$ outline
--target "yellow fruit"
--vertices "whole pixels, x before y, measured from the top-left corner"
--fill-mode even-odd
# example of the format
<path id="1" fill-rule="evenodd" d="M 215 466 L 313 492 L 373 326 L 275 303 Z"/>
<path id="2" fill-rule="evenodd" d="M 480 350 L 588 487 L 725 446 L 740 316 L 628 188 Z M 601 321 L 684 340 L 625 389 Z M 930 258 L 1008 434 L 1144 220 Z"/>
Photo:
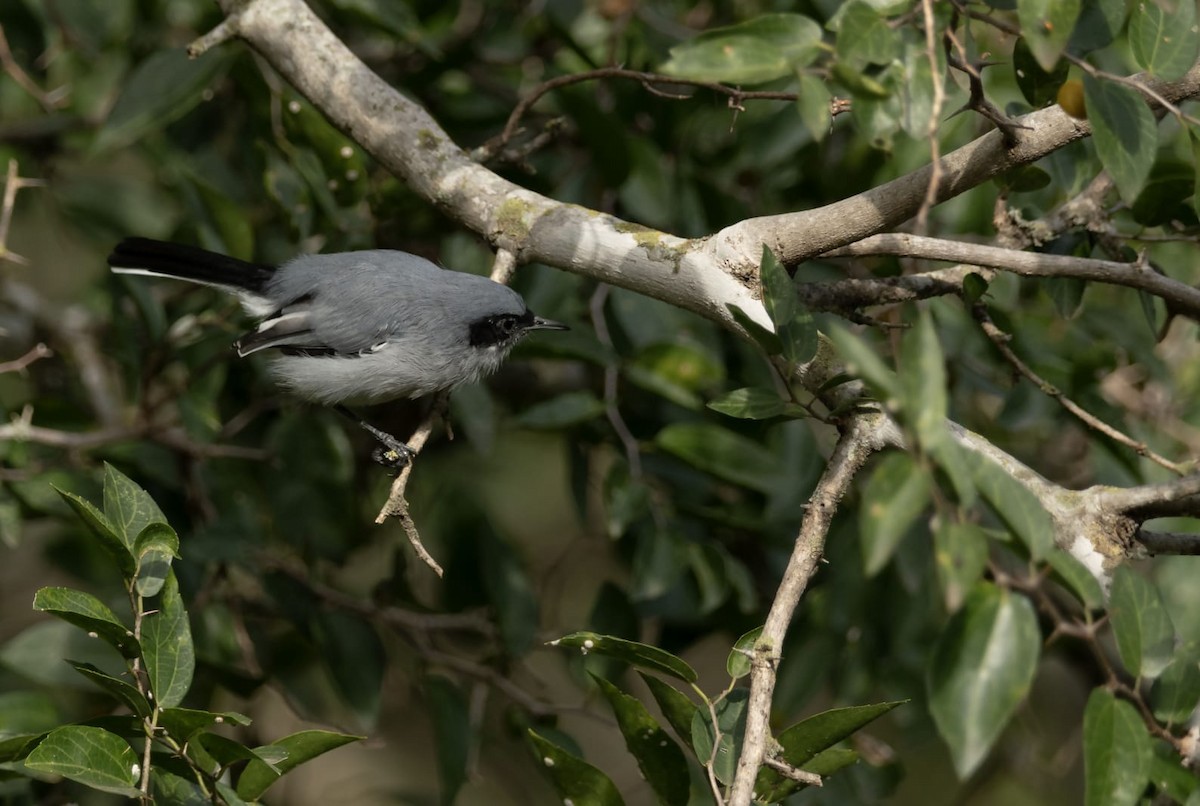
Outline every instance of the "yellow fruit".
<path id="1" fill-rule="evenodd" d="M 1062 84 L 1057 94 L 1057 103 L 1069 116 L 1079 119 L 1087 119 L 1087 111 L 1084 96 L 1083 83 L 1077 79 L 1071 79 Z"/>

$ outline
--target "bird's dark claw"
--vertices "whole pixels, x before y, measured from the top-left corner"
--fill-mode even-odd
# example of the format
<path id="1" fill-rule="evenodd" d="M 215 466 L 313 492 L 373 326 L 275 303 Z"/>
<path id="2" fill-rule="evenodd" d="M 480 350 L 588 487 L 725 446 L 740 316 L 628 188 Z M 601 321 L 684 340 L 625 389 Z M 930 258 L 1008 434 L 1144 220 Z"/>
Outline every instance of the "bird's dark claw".
<path id="1" fill-rule="evenodd" d="M 390 435 L 384 433 L 375 435 L 380 443 L 372 452 L 372 459 L 376 462 L 394 473 L 398 473 L 412 460 L 414 453 L 407 445 Z"/>

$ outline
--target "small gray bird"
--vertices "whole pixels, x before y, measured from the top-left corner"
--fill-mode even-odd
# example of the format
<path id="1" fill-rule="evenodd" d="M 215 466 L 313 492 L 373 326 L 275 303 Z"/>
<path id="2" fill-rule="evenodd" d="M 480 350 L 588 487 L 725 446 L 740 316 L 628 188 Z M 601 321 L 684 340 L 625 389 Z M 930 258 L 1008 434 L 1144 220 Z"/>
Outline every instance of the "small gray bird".
<path id="1" fill-rule="evenodd" d="M 215 287 L 238 296 L 247 312 L 261 320 L 258 327 L 234 343 L 240 357 L 267 349 L 275 353 L 269 369 L 278 384 L 297 397 L 337 408 L 375 436 L 383 448 L 374 454 L 379 462 L 394 467 L 404 466 L 413 453 L 404 443 L 349 413 L 344 403 L 375 403 L 401 398 L 414 398 L 449 389 L 494 372 L 521 338 L 531 330 L 567 330 L 565 325 L 535 316 L 516 291 L 483 277 L 443 269 L 424 259 L 401 251 L 377 250 L 300 256 L 278 267 L 252 263 L 189 246 L 142 238 L 128 238 L 117 244 L 107 262 L 114 273 L 172 277 Z"/>

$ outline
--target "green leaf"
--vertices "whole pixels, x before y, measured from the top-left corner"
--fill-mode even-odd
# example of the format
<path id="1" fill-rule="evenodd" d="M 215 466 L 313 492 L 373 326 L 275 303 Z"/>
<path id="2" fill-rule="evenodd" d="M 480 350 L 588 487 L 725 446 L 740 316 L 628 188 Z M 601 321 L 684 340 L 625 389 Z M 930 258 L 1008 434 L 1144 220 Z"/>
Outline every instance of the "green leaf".
<path id="1" fill-rule="evenodd" d="M 928 310 L 922 307 L 915 325 L 901 340 L 899 380 L 902 394 L 901 407 L 904 422 L 916 437 L 919 446 L 927 452 L 950 440 L 946 419 L 948 408 L 944 359 L 939 339 Z"/>
<path id="2" fill-rule="evenodd" d="M 160 709 L 158 723 L 165 733 L 181 743 L 189 741 L 199 733 L 219 725 L 236 726 L 247 726 L 251 724 L 251 719 L 237 712 L 216 712 L 194 709 L 174 707 Z"/>
<path id="3" fill-rule="evenodd" d="M 680 748 L 637 699 L 624 693 L 604 678 L 592 675 L 612 709 L 629 752 L 636 760 L 643 775 L 656 794 L 660 803 L 669 806 L 686 806 L 689 799 L 690 779 L 686 760 Z"/>
<path id="4" fill-rule="evenodd" d="M 423 687 L 434 729 L 440 787 L 440 802 L 446 806 L 453 803 L 459 790 L 467 777 L 471 746 L 474 738 L 467 699 L 457 685 L 445 677 L 435 675 L 427 677 Z"/>
<path id="5" fill-rule="evenodd" d="M 136 657 L 138 653 L 138 643 L 133 634 L 105 604 L 91 594 L 64 587 L 45 587 L 36 592 L 33 604 L 35 610 L 49 613 L 84 630 L 92 637 L 98 637 L 114 647 L 126 657 Z"/>
<path id="6" fill-rule="evenodd" d="M 1068 588 L 1084 606 L 1091 610 L 1097 610 L 1104 606 L 1105 598 L 1099 582 L 1093 573 L 1077 559 L 1063 551 L 1052 551 L 1045 558 L 1054 572 L 1055 579 Z"/>
<path id="7" fill-rule="evenodd" d="M 135 798 L 141 794 L 134 786 L 140 778 L 139 759 L 125 740 L 101 728 L 73 725 L 59 728 L 50 732 L 26 758 L 24 764 L 29 770 L 64 777 L 98 790 Z"/>
<path id="8" fill-rule="evenodd" d="M 844 7 L 841 14 L 836 46 L 839 62 L 858 68 L 871 64 L 886 65 L 898 56 L 899 38 L 882 15 L 865 2 L 853 2 Z"/>
<path id="9" fill-rule="evenodd" d="M 988 557 L 987 537 L 977 525 L 965 522 L 946 522 L 939 517 L 939 523 L 934 532 L 934 545 L 935 565 L 947 610 L 951 612 L 957 610 L 982 576 Z"/>
<path id="10" fill-rule="evenodd" d="M 156 611 L 145 616 L 142 628 L 142 649 L 148 679 L 158 707 L 176 707 L 183 699 L 191 685 L 195 662 L 194 650 L 187 615 L 174 573 L 168 573 Z"/>
<path id="11" fill-rule="evenodd" d="M 1068 51 L 1077 56 L 1081 56 L 1110 44 L 1124 27 L 1127 10 L 1126 0 L 1083 0 L 1080 14 L 1068 45 Z"/>
<path id="12" fill-rule="evenodd" d="M 134 550 L 137 538 L 145 528 L 151 524 L 166 524 L 167 520 L 157 505 L 146 491 L 110 464 L 106 463 L 104 483 L 104 512 L 108 521 L 117 535 L 130 550 Z"/>
<path id="13" fill-rule="evenodd" d="M 1135 708 L 1102 688 L 1095 688 L 1090 696 L 1084 713 L 1083 732 L 1086 794 L 1085 806 L 1114 806 L 1137 803 L 1143 793 L 1149 774 L 1152 752 L 1149 736 Z"/>
<path id="14" fill-rule="evenodd" d="M 798 305 L 796 290 L 790 276 L 768 247 L 763 245 L 760 266 L 760 279 L 764 304 L 777 332 L 782 324 L 789 322 L 793 316 Z"/>
<path id="15" fill-rule="evenodd" d="M 520 413 L 515 419 L 518 425 L 525 428 L 554 430 L 567 428 L 587 422 L 604 415 L 606 405 L 592 393 L 585 391 L 565 393 L 536 404 Z"/>
<path id="16" fill-rule="evenodd" d="M 374 625 L 359 615 L 342 610 L 322 609 L 312 618 L 311 626 L 313 641 L 331 674 L 338 694 L 352 709 L 358 720 L 354 727 L 369 728 L 374 726 L 378 717 L 386 660 L 385 650 Z"/>
<path id="17" fill-rule="evenodd" d="M 948 746 L 959 778 L 966 779 L 981 763 L 1019 704 L 1027 694 L 1036 669 L 1041 642 L 1036 615 L 1027 599 L 982 582 L 972 592 L 963 608 L 953 616 L 937 642 L 928 674 L 930 708 L 939 732 Z"/>
<path id="18" fill-rule="evenodd" d="M 895 373 L 886 366 L 874 348 L 849 330 L 837 324 L 831 324 L 828 330 L 828 335 L 845 362 L 847 372 L 861 379 L 869 385 L 877 396 L 886 405 L 897 406 L 903 398 L 900 381 Z"/>
<path id="19" fill-rule="evenodd" d="M 805 417 L 807 413 L 802 407 L 782 398 L 776 390 L 764 388 L 748 387 L 731 391 L 707 403 L 708 408 L 735 418 L 758 420 L 768 419 L 783 415 L 798 419 Z"/>
<path id="20" fill-rule="evenodd" d="M 1083 297 L 1087 287 L 1087 282 L 1077 278 L 1063 277 L 1047 278 L 1043 287 L 1052 300 L 1059 315 L 1068 319 L 1075 317 L 1082 305 Z"/>
<path id="21" fill-rule="evenodd" d="M 929 475 L 919 469 L 910 455 L 900 452 L 886 454 L 872 472 L 863 492 L 863 499 L 859 509 L 859 526 L 865 571 L 868 576 L 874 576 L 886 565 L 910 528 L 929 504 L 932 486 Z"/>
<path id="22" fill-rule="evenodd" d="M 737 760 L 740 755 L 746 717 L 746 707 L 749 695 L 748 688 L 735 688 L 723 698 L 712 705 L 716 716 L 716 727 L 715 731 L 712 716 L 706 708 L 698 708 L 693 716 L 691 735 L 693 749 L 701 764 L 706 766 L 711 763 L 713 772 L 718 780 L 726 784 L 731 783 L 736 769 Z"/>
<path id="23" fill-rule="evenodd" d="M 220 51 L 213 51 L 201 58 L 189 59 L 184 49 L 176 48 L 157 52 L 138 65 L 124 83 L 120 94 L 94 142 L 95 150 L 114 149 L 129 145 L 181 117 L 203 100 L 203 92 L 229 64 L 229 58 Z"/>
<path id="24" fill-rule="evenodd" d="M 1195 646 L 1177 652 L 1175 657 L 1155 680 L 1151 692 L 1150 700 L 1156 717 L 1166 723 L 1180 724 L 1187 722 L 1200 700 L 1200 657 Z"/>
<path id="25" fill-rule="evenodd" d="M 51 485 L 83 521 L 102 546 L 116 562 L 123 576 L 129 579 L 135 574 L 136 566 L 131 550 L 104 514 L 91 503 L 74 494 Z"/>
<path id="26" fill-rule="evenodd" d="M 1156 586 L 1123 564 L 1115 572 L 1110 593 L 1109 613 L 1118 650 L 1125 668 L 1136 677 L 1155 678 L 1164 670 L 1174 654 L 1175 632 L 1170 618 Z"/>
<path id="27" fill-rule="evenodd" d="M 832 96 L 825 82 L 815 76 L 802 71 L 797 77 L 798 85 L 797 109 L 801 122 L 815 141 L 820 142 L 829 134 L 832 122 L 831 102 Z"/>
<path id="28" fill-rule="evenodd" d="M 1057 59 L 1050 70 L 1044 70 L 1035 57 L 1026 39 L 1022 37 L 1015 42 L 1013 52 L 1013 68 L 1017 84 L 1027 102 L 1035 109 L 1039 109 L 1055 101 L 1060 87 L 1069 77 L 1069 63 Z"/>
<path id="29" fill-rule="evenodd" d="M 1003 187 L 1010 193 L 1024 193 L 1037 191 L 1049 186 L 1053 180 L 1049 173 L 1034 165 L 1025 165 L 1013 169 L 1002 174 L 995 180 L 999 186 Z"/>
<path id="30" fill-rule="evenodd" d="M 972 305 L 979 301 L 988 290 L 988 281 L 978 274 L 973 272 L 966 275 L 963 280 L 963 284 L 964 302 L 968 305 Z"/>
<path id="31" fill-rule="evenodd" d="M 783 473 L 778 458 L 759 444 L 731 431 L 710 423 L 674 423 L 662 429 L 654 439 L 658 447 L 676 456 L 695 467 L 726 481 L 762 492 L 769 492 L 776 487 Z"/>
<path id="32" fill-rule="evenodd" d="M 529 735 L 535 750 L 559 795 L 574 806 L 623 806 L 624 802 L 614 784 L 603 772 L 547 740 L 531 729 Z"/>
<path id="33" fill-rule="evenodd" d="M 656 647 L 619 638 L 587 631 L 581 631 L 572 633 L 550 642 L 550 646 L 560 646 L 579 649 L 583 655 L 594 653 L 619 660 L 634 666 L 664 673 L 690 683 L 697 681 L 697 673 L 689 664 L 672 654 Z"/>
<path id="34" fill-rule="evenodd" d="M 746 332 L 767 355 L 778 355 L 782 353 L 782 346 L 778 337 L 773 331 L 766 328 L 739 307 L 731 303 L 726 307 L 737 324 L 743 328 Z"/>
<path id="35" fill-rule="evenodd" d="M 1136 62 L 1149 73 L 1168 81 L 1179 79 L 1194 65 L 1200 52 L 1200 38 L 1195 27 L 1196 13 L 1194 0 L 1144 0 L 1132 5 L 1128 31 L 1130 50 Z"/>
<path id="36" fill-rule="evenodd" d="M 1157 151 L 1158 139 L 1154 116 L 1140 95 L 1132 88 L 1085 74 L 1083 78 L 1086 105 L 1093 130 L 1093 137 L 1101 163 L 1111 176 L 1124 200 L 1131 203 L 1137 198 L 1150 174 Z"/>
<path id="37" fill-rule="evenodd" d="M 1017 0 L 1018 16 L 1022 35 L 1027 41 L 1029 48 L 1039 65 L 1048 72 L 1054 68 L 1070 38 L 1081 9 L 1081 0 Z"/>
<path id="38" fill-rule="evenodd" d="M 215 762 L 222 767 L 228 767 L 240 761 L 260 761 L 268 770 L 283 774 L 278 765 L 288 757 L 287 750 L 270 744 L 259 748 L 249 748 L 239 742 L 218 734 L 200 731 L 189 745 L 193 746 L 198 742 Z"/>
<path id="39" fill-rule="evenodd" d="M 909 701 L 905 700 L 833 709 L 811 716 L 789 727 L 778 736 L 777 740 L 781 748 L 780 758 L 789 765 L 822 775 L 827 775 L 857 760 L 857 754 L 850 751 L 835 751 L 833 747 L 884 714 Z M 772 770 L 765 768 L 759 772 L 755 788 L 758 800 L 765 802 L 777 802 L 798 789 L 798 784 L 784 778 Z M 832 751 L 831 755 L 821 758 Z"/>
<path id="40" fill-rule="evenodd" d="M 736 25 L 712 30 L 670 49 L 671 58 L 661 66 L 660 72 L 689 79 L 737 84 L 756 84 L 787 76 L 797 67 L 806 66 L 817 55 L 821 38 L 821 28 L 812 20 L 799 14 L 768 14 Z"/>
<path id="41" fill-rule="evenodd" d="M 698 707 L 691 699 L 670 685 L 639 670 L 639 675 L 644 680 L 657 704 L 674 731 L 690 748 L 692 747 L 691 726 Z"/>
<path id="42" fill-rule="evenodd" d="M 72 661 L 66 661 L 82 675 L 112 695 L 138 717 L 144 719 L 151 716 L 152 709 L 145 697 L 133 684 L 105 673 L 92 664 Z"/>
<path id="43" fill-rule="evenodd" d="M 625 376 L 632 382 L 685 408 L 700 409 L 702 404 L 697 391 L 718 386 L 724 380 L 724 368 L 710 353 L 694 344 L 681 342 L 652 344 L 641 350 L 633 360 L 624 369 Z"/>
<path id="44" fill-rule="evenodd" d="M 171 561 L 179 556 L 179 539 L 174 529 L 164 523 L 149 523 L 140 531 L 134 543 L 133 550 L 137 561 L 136 584 L 138 593 L 144 597 L 153 597 L 161 591 L 171 567 Z"/>
<path id="45" fill-rule="evenodd" d="M 987 458 L 973 452 L 963 452 L 978 491 L 997 514 L 1011 532 L 1025 544 L 1034 560 L 1038 560 L 1048 555 L 1054 546 L 1053 527 L 1049 516 L 1036 496 L 1002 468 Z"/>
<path id="46" fill-rule="evenodd" d="M 1137 223 L 1147 227 L 1168 224 L 1173 220 L 1186 220 L 1194 214 L 1193 208 L 1186 202 L 1194 192 L 1196 172 L 1192 164 L 1181 160 L 1160 158 L 1156 160 L 1145 185 L 1131 207 L 1132 216 Z"/>
<path id="47" fill-rule="evenodd" d="M 759 626 L 743 634 L 734 644 L 727 658 L 727 670 L 731 678 L 736 679 L 743 677 L 751 672 L 751 657 L 755 644 L 761 635 L 763 627 Z"/>
<path id="48" fill-rule="evenodd" d="M 539 623 L 539 604 L 526 568 L 509 545 L 492 535 L 488 535 L 478 546 L 482 561 L 482 575 L 488 599 L 495 611 L 496 620 L 505 649 L 511 656 L 518 657 L 528 652 L 535 642 Z"/>
<path id="49" fill-rule="evenodd" d="M 251 761 L 246 767 L 238 781 L 236 794 L 244 800 L 257 800 L 280 777 L 301 764 L 351 742 L 360 740 L 364 737 L 321 730 L 306 730 L 284 737 L 263 748 L 257 748 L 257 752 L 265 752 L 269 749 L 277 749 L 287 754 L 276 763 L 277 772 L 260 760 Z"/>

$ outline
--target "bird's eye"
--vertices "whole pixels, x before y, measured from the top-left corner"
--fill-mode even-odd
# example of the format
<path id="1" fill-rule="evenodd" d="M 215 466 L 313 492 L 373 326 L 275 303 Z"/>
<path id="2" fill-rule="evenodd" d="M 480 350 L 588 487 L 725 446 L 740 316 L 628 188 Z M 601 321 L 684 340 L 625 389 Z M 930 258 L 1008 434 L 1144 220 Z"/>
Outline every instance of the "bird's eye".
<path id="1" fill-rule="evenodd" d="M 499 324 L 500 330 L 507 335 L 511 334 L 516 330 L 517 324 L 517 318 L 510 316 L 505 316 L 500 319 Z"/>

